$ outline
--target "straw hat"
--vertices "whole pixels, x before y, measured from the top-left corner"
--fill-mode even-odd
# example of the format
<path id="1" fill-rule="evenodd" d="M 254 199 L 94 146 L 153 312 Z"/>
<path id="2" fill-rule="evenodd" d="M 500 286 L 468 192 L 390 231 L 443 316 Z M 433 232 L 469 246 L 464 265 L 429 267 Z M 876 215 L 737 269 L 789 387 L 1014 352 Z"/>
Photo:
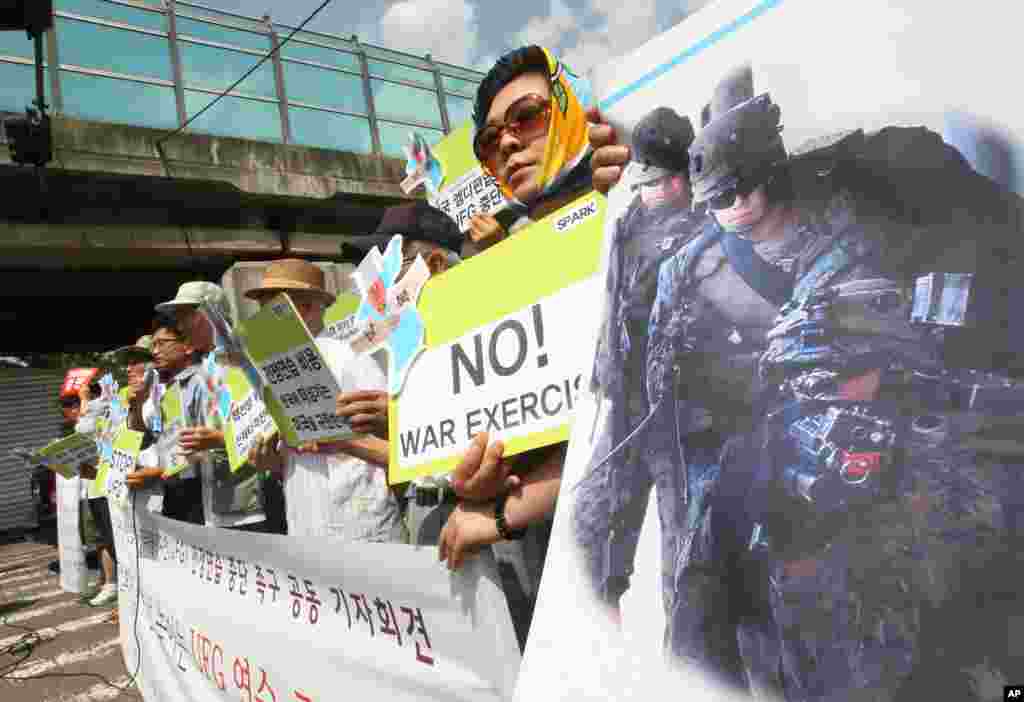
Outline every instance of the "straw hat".
<path id="1" fill-rule="evenodd" d="M 322 298 L 327 306 L 335 302 L 335 296 L 325 290 L 325 275 L 319 267 L 302 259 L 282 259 L 270 263 L 264 271 L 261 285 L 246 292 L 246 297 L 257 301 L 269 295 L 285 292 L 296 291 L 316 294 Z"/>

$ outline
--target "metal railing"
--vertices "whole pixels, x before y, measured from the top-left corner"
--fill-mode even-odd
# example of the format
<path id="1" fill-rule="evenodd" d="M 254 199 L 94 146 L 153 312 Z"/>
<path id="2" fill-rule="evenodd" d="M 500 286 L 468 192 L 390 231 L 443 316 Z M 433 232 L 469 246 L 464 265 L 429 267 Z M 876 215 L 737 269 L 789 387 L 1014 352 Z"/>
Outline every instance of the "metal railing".
<path id="1" fill-rule="evenodd" d="M 248 102 L 277 103 L 281 144 L 296 143 L 290 106 L 365 120 L 371 137 L 371 153 L 383 154 L 387 148 L 381 134 L 381 125 L 446 134 L 459 125 L 453 124 L 446 100 L 473 100 L 472 90 L 484 74 L 435 60 L 428 54 L 422 57 L 364 43 L 355 36 L 345 37 L 306 30 L 295 34 L 291 42 L 264 65 L 272 68 L 275 95 L 246 93 L 245 82 L 229 95 Z M 69 114 L 62 85 L 64 75 L 79 74 L 164 87 L 173 86 L 177 127 L 188 119 L 186 92 L 209 94 L 211 99 L 220 91 L 187 81 L 182 47 L 203 46 L 226 52 L 224 57 L 251 56 L 254 62 L 280 44 L 282 37 L 292 33 L 293 27 L 272 22 L 269 16 L 257 19 L 220 11 L 189 0 L 77 0 L 64 3 L 57 0 L 55 10 L 57 21 L 83 23 L 96 28 L 97 42 L 103 29 L 167 39 L 170 79 L 141 75 L 142 69 L 132 70 L 132 56 L 115 69 L 61 63 L 61 56 L 71 53 L 69 45 L 62 45 L 61 26 L 57 23 L 46 35 L 48 98 L 55 113 Z M 325 95 L 331 90 L 331 76 L 352 76 L 362 87 L 362 110 L 344 109 L 330 105 L 312 104 L 287 88 L 288 66 L 295 64 L 323 71 Z M 374 96 L 374 86 L 398 85 L 408 89 L 402 95 L 431 94 L 436 102 L 436 111 L 424 104 L 424 119 L 415 119 L 392 110 Z M 0 64 L 29 64 L 24 56 L 6 56 L 0 49 Z M 183 32 L 182 21 L 192 29 Z M 152 22 L 146 16 L 163 18 Z M 204 132 L 203 127 L 189 129 Z"/>

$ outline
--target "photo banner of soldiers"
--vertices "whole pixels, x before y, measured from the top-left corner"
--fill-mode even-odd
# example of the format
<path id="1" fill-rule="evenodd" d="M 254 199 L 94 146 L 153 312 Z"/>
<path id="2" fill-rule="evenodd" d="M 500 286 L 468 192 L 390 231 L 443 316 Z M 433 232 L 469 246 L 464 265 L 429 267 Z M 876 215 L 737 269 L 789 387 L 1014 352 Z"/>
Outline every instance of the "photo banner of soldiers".
<path id="1" fill-rule="evenodd" d="M 597 321 L 593 301 L 599 297 L 598 267 L 605 199 L 591 192 L 509 238 L 423 284 L 418 302 L 414 294 L 399 305 L 412 331 L 403 327 L 392 310 L 405 279 L 392 280 L 401 265 L 400 242 L 392 241 L 383 255 L 374 249 L 359 266 L 362 272 L 378 271 L 376 280 L 366 277 L 364 308 L 374 321 L 371 340 L 368 327 L 351 341 L 354 351 L 365 354 L 384 344 L 389 354 L 391 483 L 396 484 L 421 476 L 450 472 L 475 435 L 483 431 L 505 442 L 505 456 L 566 440 L 577 396 L 586 383 L 585 361 Z M 406 276 L 425 280 L 414 265 Z"/>
<path id="2" fill-rule="evenodd" d="M 1021 547 L 1013 509 L 1024 497 L 1011 457 L 1021 453 L 1020 383 L 1000 380 L 1020 355 L 1018 315 L 986 315 L 975 299 L 1014 300 L 1013 279 L 1002 297 L 984 284 L 1019 267 L 1024 239 L 1024 111 L 1012 87 L 983 77 L 1002 70 L 1020 24 L 1014 8 L 995 2 L 938 13 L 926 0 L 867 0 L 853 4 L 798 0 L 725 0 L 708 4 L 636 50 L 589 71 L 600 111 L 632 153 L 608 199 L 602 250 L 598 344 L 588 348 L 544 575 L 516 692 L 519 700 L 643 699 L 671 689 L 691 700 L 754 699 L 1001 699 L 1002 685 L 1020 683 L 1024 611 L 1015 554 Z M 918 380 L 908 369 L 944 378 L 953 396 L 976 397 L 978 424 L 967 426 L 945 405 L 901 405 L 909 425 L 892 418 L 879 398 L 926 403 L 900 384 Z M 778 411 L 791 398 L 802 409 L 810 396 L 838 403 L 807 417 Z M 835 450 L 835 463 L 810 455 L 814 440 Z M 861 431 L 878 445 L 869 449 L 856 442 Z M 930 291 L 929 301 L 914 300 L 914 287 Z M 847 397 L 866 402 L 851 411 Z"/>
<path id="3" fill-rule="evenodd" d="M 288 702 L 327 702 L 344 698 L 403 700 L 453 699 L 486 701 L 510 700 L 521 657 L 493 558 L 478 558 L 457 574 L 449 572 L 430 550 L 414 550 L 405 545 L 343 541 L 325 538 L 289 538 L 198 527 L 152 514 L 137 501 L 134 519 L 130 507 L 110 505 L 118 558 L 120 637 L 127 672 L 134 674 L 145 701 L 196 702 L 231 699 Z"/>

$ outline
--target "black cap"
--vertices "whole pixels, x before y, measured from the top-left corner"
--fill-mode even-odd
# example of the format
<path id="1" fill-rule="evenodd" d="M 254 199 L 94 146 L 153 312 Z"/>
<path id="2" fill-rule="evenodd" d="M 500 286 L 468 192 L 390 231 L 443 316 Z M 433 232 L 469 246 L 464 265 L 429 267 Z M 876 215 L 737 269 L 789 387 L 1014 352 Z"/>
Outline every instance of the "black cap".
<path id="1" fill-rule="evenodd" d="M 366 236 L 348 238 L 347 243 L 365 251 L 374 246 L 385 246 L 395 234 L 403 235 L 403 242 L 414 241 L 428 242 L 458 253 L 463 243 L 463 236 L 455 222 L 442 211 L 421 200 L 392 207 L 386 210 L 374 233 Z"/>
<path id="2" fill-rule="evenodd" d="M 671 174 L 686 174 L 688 167 L 688 149 L 694 139 L 694 131 L 690 120 L 667 107 L 658 107 L 643 117 L 637 124 L 633 131 L 633 163 L 630 164 L 628 176 L 637 184 L 653 181 Z"/>

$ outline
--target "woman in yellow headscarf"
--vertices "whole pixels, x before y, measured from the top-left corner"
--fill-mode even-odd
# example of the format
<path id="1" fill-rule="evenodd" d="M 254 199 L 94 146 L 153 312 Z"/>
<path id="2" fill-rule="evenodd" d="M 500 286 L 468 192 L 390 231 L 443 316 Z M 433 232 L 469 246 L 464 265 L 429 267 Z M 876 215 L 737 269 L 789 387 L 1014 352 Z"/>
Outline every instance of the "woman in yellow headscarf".
<path id="1" fill-rule="evenodd" d="M 532 220 L 538 219 L 570 201 L 590 188 L 588 129 L 585 112 L 591 100 L 589 82 L 575 74 L 547 50 L 538 46 L 527 46 L 513 51 L 499 59 L 479 86 L 474 111 L 474 152 L 484 169 L 496 179 L 505 197 L 520 215 L 525 214 Z"/>

